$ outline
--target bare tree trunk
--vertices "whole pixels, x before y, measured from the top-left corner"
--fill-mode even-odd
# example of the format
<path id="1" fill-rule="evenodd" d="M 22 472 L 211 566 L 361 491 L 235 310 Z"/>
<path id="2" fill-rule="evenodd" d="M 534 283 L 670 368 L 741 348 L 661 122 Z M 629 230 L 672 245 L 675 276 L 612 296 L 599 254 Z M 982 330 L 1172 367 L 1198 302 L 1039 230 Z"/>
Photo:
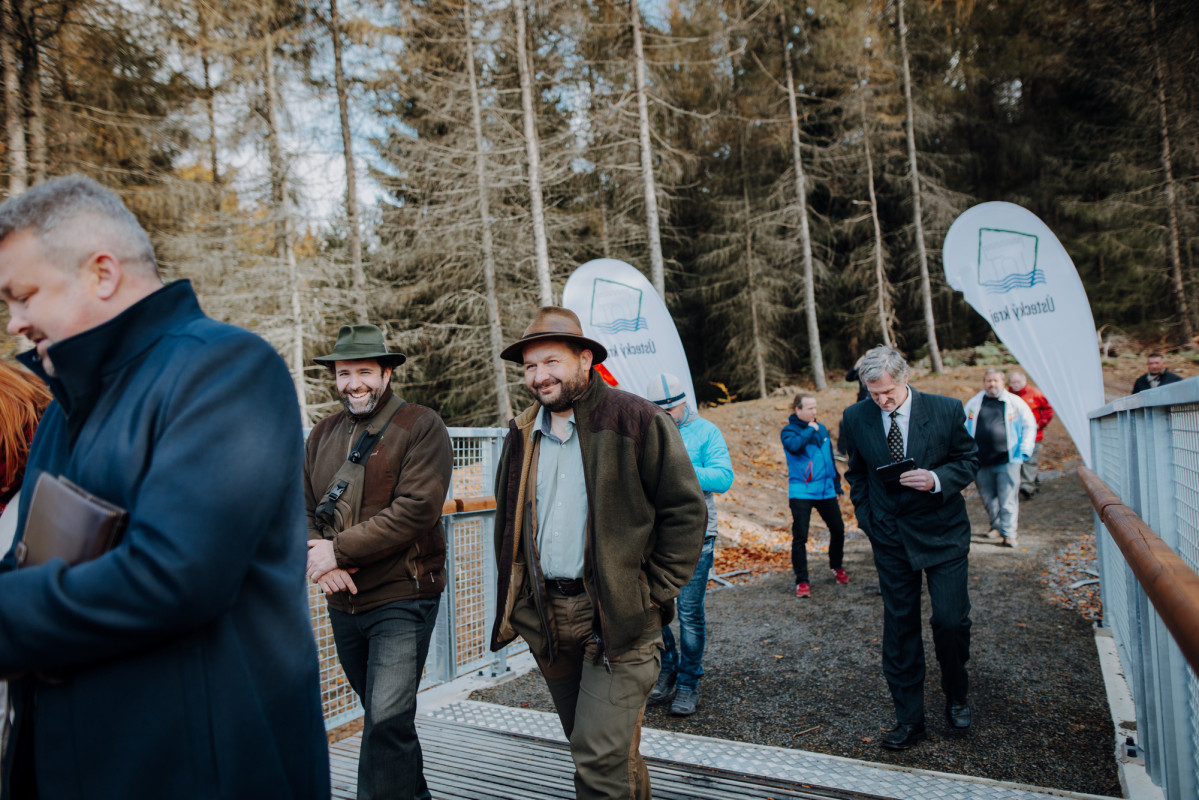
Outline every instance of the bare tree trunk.
<path id="1" fill-rule="evenodd" d="M 884 346 L 893 347 L 893 341 L 887 299 L 889 292 L 887 286 L 884 267 L 882 234 L 878 212 L 877 199 L 873 174 L 873 166 L 869 138 L 868 134 L 865 134 L 865 150 L 868 174 L 868 186 L 872 220 L 874 231 L 874 255 L 877 298 L 877 308 L 880 328 Z"/>
<path id="2" fill-rule="evenodd" d="M 909 58 L 907 44 L 907 30 L 904 18 L 904 0 L 897 0 L 897 13 L 903 74 L 903 81 L 906 112 L 907 144 L 913 199 L 915 229 L 925 321 L 927 330 L 929 354 L 933 371 L 939 373 L 944 370 L 936 337 L 929 271 L 922 218 L 922 198 L 917 164 L 914 129 L 914 119 Z"/>
<path id="3" fill-rule="evenodd" d="M 878 210 L 877 198 L 873 170 L 873 164 L 869 129 L 867 123 L 865 100 L 865 89 L 863 89 L 862 108 L 862 128 L 868 180 L 868 191 L 874 234 L 874 260 L 878 318 L 884 345 L 888 347 L 894 347 L 891 332 L 891 316 L 888 307 L 889 290 L 886 280 L 883 255 L 883 240 Z"/>
<path id="4" fill-rule="evenodd" d="M 268 151 L 272 203 L 274 218 L 275 256 L 286 263 L 290 285 L 292 324 L 292 342 L 291 367 L 302 419 L 306 425 L 308 418 L 304 373 L 301 283 L 297 263 L 290 239 L 290 213 L 286 183 L 286 166 L 279 136 L 277 87 L 274 69 L 273 34 L 268 32 L 265 38 L 264 69 L 265 73 Z"/>
<path id="5" fill-rule="evenodd" d="M 512 0 L 517 24 L 517 59 L 520 78 L 524 130 L 528 163 L 528 176 L 533 224 L 535 258 L 540 292 L 541 305 L 553 305 L 553 299 L 540 174 L 539 146 L 536 131 L 531 68 L 529 61 L 526 12 L 523 0 Z"/>
<path id="6" fill-rule="evenodd" d="M 476 154 L 476 174 L 482 235 L 483 262 L 493 377 L 495 385 L 497 419 L 504 424 L 513 416 L 504 363 L 500 355 L 502 348 L 502 331 L 499 309 L 492 228 L 491 223 L 480 99 L 477 82 L 470 0 L 464 0 L 463 9 L 466 38 L 466 51 L 465 58 L 469 81 Z"/>
<path id="7" fill-rule="evenodd" d="M 665 299 L 664 266 L 659 226 L 659 215 L 654 178 L 647 96 L 645 59 L 638 0 L 630 0 L 630 12 L 634 44 L 635 72 L 639 125 L 639 142 L 645 201 L 646 221 L 650 254 L 652 283 L 661 297 Z"/>
<path id="8" fill-rule="evenodd" d="M 46 122 L 41 83 L 41 48 L 37 42 L 30 42 L 25 50 L 25 66 L 22 83 L 22 89 L 26 112 L 26 126 L 29 155 L 29 181 L 31 185 L 45 181 L 47 174 L 47 149 Z"/>
<path id="9" fill-rule="evenodd" d="M 215 119 L 215 91 L 211 81 L 212 68 L 209 53 L 209 43 L 211 32 L 206 8 L 201 8 L 199 14 L 200 18 L 202 43 L 200 48 L 206 117 L 208 128 L 208 151 L 213 192 L 213 211 L 219 214 L 221 210 L 221 179 L 219 170 L 217 129 Z"/>
<path id="10" fill-rule="evenodd" d="M 5 107 L 6 111 L 6 168 L 8 172 L 8 197 L 14 197 L 24 191 L 27 185 L 27 174 L 28 170 L 25 135 L 21 98 L 19 69 L 17 61 L 17 47 L 16 18 L 12 0 L 0 0 L 0 66 L 3 70 Z"/>
<path id="11" fill-rule="evenodd" d="M 1186 294 L 1180 251 L 1180 241 L 1176 194 L 1170 143 L 1165 88 L 1165 78 L 1158 38 L 1155 0 L 1149 2 L 1151 33 L 1151 42 L 1157 86 L 1156 98 L 1158 106 L 1161 142 L 1161 153 L 1168 220 L 1168 243 L 1173 286 L 1181 324 L 1182 342 L 1189 344 L 1193 341 L 1194 331 Z"/>
<path id="12" fill-rule="evenodd" d="M 824 390 L 827 386 L 814 300 L 814 270 L 806 194 L 806 179 L 802 163 L 798 119 L 798 112 L 793 73 L 787 42 L 787 24 L 785 11 L 779 10 L 781 53 L 785 71 L 792 150 L 800 224 L 800 239 L 803 262 L 803 282 L 811 365 L 815 385 L 818 390 Z"/>
<path id="13" fill-rule="evenodd" d="M 611 258 L 611 250 L 608 231 L 608 221 L 606 197 L 601 193 L 600 206 L 600 227 L 602 254 L 605 258 Z"/>
<path id="14" fill-rule="evenodd" d="M 747 171 L 745 165 L 745 140 L 747 134 L 742 134 L 740 144 L 741 177 L 745 220 L 745 254 L 747 269 L 747 288 L 750 304 L 751 335 L 758 381 L 759 398 L 767 397 L 765 362 L 756 291 L 756 273 L 754 260 L 751 206 L 749 196 Z"/>
<path id="15" fill-rule="evenodd" d="M 357 323 L 368 323 L 366 281 L 363 266 L 358 201 L 356 187 L 356 169 L 352 147 L 352 137 L 349 123 L 347 90 L 342 57 L 342 46 L 337 1 L 330 0 L 330 31 L 333 41 L 335 80 L 343 145 L 346 176 L 346 203 L 349 231 L 351 286 L 351 303 Z"/>

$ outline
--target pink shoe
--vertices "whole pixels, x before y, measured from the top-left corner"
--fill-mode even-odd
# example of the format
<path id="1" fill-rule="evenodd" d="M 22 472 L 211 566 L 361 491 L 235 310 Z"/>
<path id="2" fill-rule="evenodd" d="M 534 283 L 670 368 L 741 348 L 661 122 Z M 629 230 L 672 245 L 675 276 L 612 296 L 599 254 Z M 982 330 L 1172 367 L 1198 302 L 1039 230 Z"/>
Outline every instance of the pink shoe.
<path id="1" fill-rule="evenodd" d="M 796 590 L 796 596 L 799 598 L 806 598 L 810 597 L 810 585 L 806 582 L 797 583 Z"/>
<path id="2" fill-rule="evenodd" d="M 849 579 L 847 574 L 844 569 L 834 569 L 836 583 L 841 584 L 849 584 Z"/>

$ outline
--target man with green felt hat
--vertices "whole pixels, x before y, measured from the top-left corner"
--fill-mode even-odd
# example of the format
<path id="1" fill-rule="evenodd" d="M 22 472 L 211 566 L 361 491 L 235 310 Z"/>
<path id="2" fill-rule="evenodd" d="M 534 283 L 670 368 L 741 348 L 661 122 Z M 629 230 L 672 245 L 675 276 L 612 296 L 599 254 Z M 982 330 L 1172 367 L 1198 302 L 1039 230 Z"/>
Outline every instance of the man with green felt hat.
<path id="1" fill-rule="evenodd" d="M 308 577 L 325 592 L 338 655 L 348 679 L 366 711 L 358 775 L 358 798 L 430 798 L 422 770 L 422 754 L 415 727 L 416 696 L 446 580 L 446 543 L 440 515 L 450 485 L 453 457 L 448 431 L 434 410 L 404 401 L 392 392 L 390 381 L 394 368 L 404 363 L 405 355 L 388 349 L 383 332 L 373 324 L 342 325 L 332 353 L 314 358 L 316 363 L 329 367 L 344 409 L 318 422 L 308 438 L 304 471 L 309 542 Z"/>

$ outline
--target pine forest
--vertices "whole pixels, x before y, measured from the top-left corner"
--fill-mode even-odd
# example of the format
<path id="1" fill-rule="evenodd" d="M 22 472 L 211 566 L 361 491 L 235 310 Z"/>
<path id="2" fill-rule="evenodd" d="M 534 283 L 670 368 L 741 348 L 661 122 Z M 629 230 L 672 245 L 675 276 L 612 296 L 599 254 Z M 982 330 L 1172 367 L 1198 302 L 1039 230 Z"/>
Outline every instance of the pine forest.
<path id="1" fill-rule="evenodd" d="M 1099 332 L 1171 348 L 1194 342 L 1199 325 L 1199 4 L 1180 0 L 223 0 L 0 0 L 3 127 L 0 190 L 10 196 L 54 175 L 83 171 L 119 191 L 152 235 L 167 279 L 190 278 L 208 314 L 253 330 L 271 342 L 290 365 L 308 419 L 330 412 L 336 401 L 326 373 L 310 359 L 330 350 L 340 324 L 374 321 L 407 357 L 396 386 L 407 399 L 436 408 L 450 425 L 495 425 L 527 402 L 519 371 L 497 357 L 544 304 L 558 303 L 570 272 L 587 260 L 609 256 L 635 265 L 665 299 L 682 337 L 700 400 L 761 397 L 783 385 L 826 386 L 872 345 L 888 343 L 936 371 L 955 350 L 984 343 L 991 329 L 945 282 L 939 254 L 948 226 L 965 209 L 990 199 L 1018 203 L 1041 217 L 1061 239 L 1083 278 Z"/>

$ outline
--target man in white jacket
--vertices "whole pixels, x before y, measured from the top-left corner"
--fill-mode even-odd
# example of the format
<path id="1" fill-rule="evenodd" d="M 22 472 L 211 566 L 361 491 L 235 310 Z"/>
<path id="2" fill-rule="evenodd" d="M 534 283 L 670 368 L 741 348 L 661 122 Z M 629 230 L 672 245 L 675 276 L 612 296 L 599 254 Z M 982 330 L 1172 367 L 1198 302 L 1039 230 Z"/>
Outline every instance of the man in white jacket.
<path id="1" fill-rule="evenodd" d="M 976 478 L 976 485 L 989 515 L 991 530 L 999 533 L 1005 546 L 1014 548 L 1017 544 L 1020 466 L 1031 457 L 1036 443 L 1037 423 L 1032 411 L 1022 399 L 1006 390 L 1002 371 L 993 368 L 984 375 L 984 389 L 965 403 L 966 429 L 976 440 L 981 465 Z"/>

